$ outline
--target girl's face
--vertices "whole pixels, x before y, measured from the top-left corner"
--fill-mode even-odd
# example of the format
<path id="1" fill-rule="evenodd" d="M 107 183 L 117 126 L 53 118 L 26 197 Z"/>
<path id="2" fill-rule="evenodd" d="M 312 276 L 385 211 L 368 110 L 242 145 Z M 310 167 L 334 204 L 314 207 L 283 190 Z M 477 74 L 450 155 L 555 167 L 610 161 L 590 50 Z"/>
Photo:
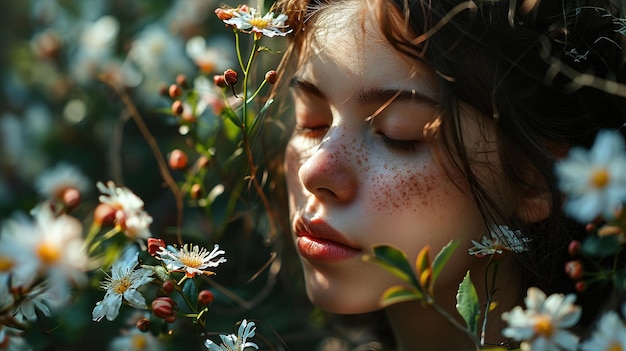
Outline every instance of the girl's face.
<path id="1" fill-rule="evenodd" d="M 460 177 L 447 174 L 437 157 L 438 147 L 434 140 L 425 138 L 425 130 L 435 125 L 438 97 L 433 73 L 425 66 L 415 67 L 386 44 L 371 21 L 366 20 L 364 30 L 359 20 L 367 2 L 356 1 L 340 10 L 325 11 L 317 20 L 302 62 L 290 84 L 295 105 L 296 129 L 288 145 L 286 156 L 291 222 L 296 247 L 301 257 L 309 298 L 320 308 L 337 313 L 363 313 L 378 309 L 381 295 L 388 287 L 400 283 L 390 273 L 360 258 L 376 244 L 391 244 L 405 251 L 412 263 L 423 246 L 430 245 L 432 256 L 452 239 L 459 239 L 461 244 L 441 277 L 436 291 L 450 291 L 452 299 L 465 272 L 478 260 L 467 255 L 470 240 L 479 237 L 486 230 L 479 212 L 463 190 L 465 186 Z M 473 131 L 467 131 L 469 140 Z"/>

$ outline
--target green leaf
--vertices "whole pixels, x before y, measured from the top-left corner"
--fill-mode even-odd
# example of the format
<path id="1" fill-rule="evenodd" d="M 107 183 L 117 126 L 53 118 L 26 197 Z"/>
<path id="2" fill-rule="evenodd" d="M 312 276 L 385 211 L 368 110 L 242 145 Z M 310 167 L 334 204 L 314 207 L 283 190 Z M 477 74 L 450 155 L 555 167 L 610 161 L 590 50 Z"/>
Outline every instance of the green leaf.
<path id="1" fill-rule="evenodd" d="M 374 258 L 374 262 L 378 264 L 383 268 L 387 270 L 401 279 L 417 288 L 421 293 L 421 288 L 413 271 L 405 253 L 394 247 L 387 245 L 373 245 Z"/>
<path id="2" fill-rule="evenodd" d="M 452 240 L 445 246 L 441 250 L 434 259 L 432 266 L 432 284 L 434 285 L 439 275 L 450 258 L 458 246 L 458 241 Z"/>
<path id="3" fill-rule="evenodd" d="M 196 282 L 192 279 L 187 279 L 184 283 L 182 288 L 182 292 L 185 296 L 186 300 L 192 305 L 190 306 L 197 306 L 198 300 L 198 288 Z"/>
<path id="4" fill-rule="evenodd" d="M 584 255 L 588 255 L 594 257 L 604 257 L 613 255 L 617 253 L 621 248 L 618 239 L 614 236 L 610 236 L 600 237 L 592 235 L 586 237 L 581 247 L 581 250 Z"/>
<path id="5" fill-rule="evenodd" d="M 387 289 L 383 294 L 381 298 L 381 302 L 384 307 L 397 303 L 415 300 L 419 300 L 423 299 L 423 295 L 419 291 L 405 287 L 401 286 L 394 286 Z"/>
<path id="6" fill-rule="evenodd" d="M 477 328 L 477 324 L 480 313 L 480 305 L 475 288 L 471 280 L 469 271 L 468 270 L 465 276 L 459 287 L 456 298 L 457 300 L 456 309 L 463 318 L 469 330 L 472 334 L 476 334 Z"/>

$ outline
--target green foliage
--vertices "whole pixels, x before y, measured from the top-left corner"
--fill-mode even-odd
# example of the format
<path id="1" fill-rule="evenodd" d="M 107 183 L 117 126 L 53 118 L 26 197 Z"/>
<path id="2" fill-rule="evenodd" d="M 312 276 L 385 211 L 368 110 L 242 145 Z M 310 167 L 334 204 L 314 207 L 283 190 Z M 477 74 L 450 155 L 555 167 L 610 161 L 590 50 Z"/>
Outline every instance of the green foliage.
<path id="1" fill-rule="evenodd" d="M 456 305 L 456 309 L 463 318 L 466 324 L 468 329 L 471 333 L 476 334 L 478 321 L 481 311 L 481 309 L 476 290 L 471 280 L 469 270 L 460 284 L 456 297 L 457 302 Z"/>

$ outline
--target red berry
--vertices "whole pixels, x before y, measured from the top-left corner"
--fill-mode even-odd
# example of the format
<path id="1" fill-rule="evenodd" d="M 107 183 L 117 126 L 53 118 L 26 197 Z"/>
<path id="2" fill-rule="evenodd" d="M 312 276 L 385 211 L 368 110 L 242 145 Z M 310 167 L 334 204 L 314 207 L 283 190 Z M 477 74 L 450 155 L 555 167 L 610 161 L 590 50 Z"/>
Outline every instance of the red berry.
<path id="1" fill-rule="evenodd" d="M 269 70 L 265 75 L 265 80 L 270 84 L 275 84 L 277 81 L 278 76 L 277 71 L 273 70 Z"/>
<path id="2" fill-rule="evenodd" d="M 573 240 L 569 243 L 568 248 L 568 252 L 570 256 L 575 256 L 580 252 L 581 244 L 580 242 L 576 240 Z"/>
<path id="3" fill-rule="evenodd" d="M 177 116 L 182 114 L 184 110 L 184 106 L 182 101 L 178 100 L 177 100 L 173 102 L 171 108 L 173 114 Z"/>
<path id="4" fill-rule="evenodd" d="M 174 169 L 175 170 L 179 170 L 185 168 L 187 165 L 188 160 L 187 156 L 182 150 L 176 149 L 170 153 L 168 161 L 170 168 Z"/>
<path id="5" fill-rule="evenodd" d="M 175 99 L 181 96 L 182 94 L 182 90 L 178 85 L 174 84 L 173 84 L 171 85 L 170 85 L 168 90 L 168 94 L 171 98 Z"/>
<path id="6" fill-rule="evenodd" d="M 203 290 L 198 293 L 198 301 L 201 305 L 205 306 L 210 304 L 214 301 L 214 296 L 212 292 L 208 290 Z"/>
<path id="7" fill-rule="evenodd" d="M 237 72 L 232 69 L 227 69 L 223 74 L 226 84 L 231 86 L 237 83 L 238 76 Z"/>
<path id="8" fill-rule="evenodd" d="M 170 281 L 166 281 L 162 284 L 162 288 L 165 293 L 169 295 L 170 294 L 175 290 L 175 288 L 174 284 Z"/>
<path id="9" fill-rule="evenodd" d="M 568 261 L 565 265 L 565 271 L 568 276 L 573 280 L 578 280 L 582 278 L 583 272 L 583 267 L 582 263 L 578 260 L 571 260 L 573 261 Z"/>
<path id="10" fill-rule="evenodd" d="M 149 319 L 145 318 L 141 318 L 136 322 L 136 326 L 140 331 L 145 332 L 149 331 L 151 326 L 151 323 Z"/>

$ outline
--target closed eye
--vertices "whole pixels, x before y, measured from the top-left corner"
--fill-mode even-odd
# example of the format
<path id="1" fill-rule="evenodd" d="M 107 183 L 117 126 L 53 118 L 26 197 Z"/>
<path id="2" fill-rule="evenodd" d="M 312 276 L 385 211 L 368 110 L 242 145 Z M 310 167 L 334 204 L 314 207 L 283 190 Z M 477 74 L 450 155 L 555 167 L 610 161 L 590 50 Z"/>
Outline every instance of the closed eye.
<path id="1" fill-rule="evenodd" d="M 415 151 L 419 143 L 419 140 L 398 140 L 390 138 L 385 135 L 381 133 L 378 133 L 381 137 L 384 143 L 390 148 L 394 150 L 411 152 Z"/>

